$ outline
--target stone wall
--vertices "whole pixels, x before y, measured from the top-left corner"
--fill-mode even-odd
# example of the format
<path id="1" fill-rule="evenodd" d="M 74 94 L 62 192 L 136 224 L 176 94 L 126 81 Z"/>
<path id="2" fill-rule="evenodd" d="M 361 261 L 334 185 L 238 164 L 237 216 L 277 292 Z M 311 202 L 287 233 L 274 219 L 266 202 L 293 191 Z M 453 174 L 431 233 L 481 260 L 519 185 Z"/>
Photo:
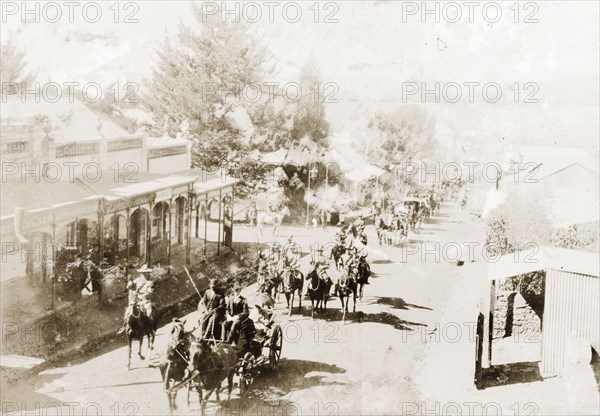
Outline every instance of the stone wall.
<path id="1" fill-rule="evenodd" d="M 523 297 L 520 293 L 497 290 L 495 303 L 493 337 L 494 339 L 503 338 L 509 336 L 524 336 L 531 340 L 537 339 L 541 339 L 541 319 Z M 508 308 L 512 306 L 512 314 Z"/>

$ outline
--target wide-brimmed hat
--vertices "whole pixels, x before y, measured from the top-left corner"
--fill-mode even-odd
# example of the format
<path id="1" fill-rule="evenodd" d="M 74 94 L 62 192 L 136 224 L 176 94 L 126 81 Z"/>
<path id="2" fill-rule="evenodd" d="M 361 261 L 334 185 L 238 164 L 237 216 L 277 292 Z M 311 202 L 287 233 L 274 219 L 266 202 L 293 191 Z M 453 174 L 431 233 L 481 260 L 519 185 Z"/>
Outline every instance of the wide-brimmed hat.
<path id="1" fill-rule="evenodd" d="M 152 268 L 151 270 L 147 265 L 148 264 L 144 264 L 141 268 L 136 270 L 139 273 L 148 273 L 152 272 Z"/>

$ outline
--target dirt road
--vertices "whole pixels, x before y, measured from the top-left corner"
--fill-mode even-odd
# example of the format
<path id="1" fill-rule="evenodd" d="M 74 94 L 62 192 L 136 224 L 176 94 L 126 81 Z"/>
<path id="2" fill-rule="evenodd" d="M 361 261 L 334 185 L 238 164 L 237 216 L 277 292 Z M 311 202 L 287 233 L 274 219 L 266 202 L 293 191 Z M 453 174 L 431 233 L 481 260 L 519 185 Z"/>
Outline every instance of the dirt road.
<path id="1" fill-rule="evenodd" d="M 390 263 L 372 263 L 373 276 L 362 301 L 357 303 L 357 313 L 351 313 L 346 323 L 342 325 L 339 298 L 330 298 L 327 314 L 314 320 L 310 318 L 309 301 L 305 298 L 302 311 L 296 307 L 290 320 L 286 316 L 284 303 L 278 303 L 276 319 L 284 329 L 283 358 L 276 372 L 265 372 L 259 376 L 247 397 L 240 399 L 236 388 L 231 401 L 222 408 L 213 399 L 206 410 L 213 414 L 255 414 L 261 408 L 263 414 L 339 415 L 352 414 L 399 414 L 405 403 L 418 402 L 420 398 L 414 378 L 422 369 L 426 345 L 446 304 L 446 298 L 456 266 L 455 262 L 445 260 L 444 247 L 450 242 L 459 242 L 472 231 L 470 215 L 451 202 L 418 234 L 411 236 L 416 243 L 408 248 L 381 248 L 392 258 Z M 127 350 L 124 343 L 107 347 L 93 356 L 49 370 L 10 386 L 10 391 L 2 391 L 3 414 L 22 414 L 26 411 L 42 414 L 57 414 L 55 407 L 62 406 L 62 414 L 157 415 L 168 413 L 167 398 L 162 388 L 158 369 L 147 366 L 156 362 L 165 345 L 168 326 L 160 328 L 150 363 L 134 360 L 132 371 L 125 370 Z M 334 228 L 325 231 L 283 226 L 278 241 L 282 242 L 291 234 L 306 253 L 311 243 L 333 241 Z M 185 402 L 185 393 L 181 391 L 178 400 L 180 414 L 199 414 L 198 398 L 193 395 L 189 407 Z M 236 239 L 256 241 L 255 231 L 240 226 L 236 231 Z M 374 227 L 368 226 L 369 245 L 377 246 Z M 189 328 L 194 325 L 197 319 L 193 314 L 186 317 Z M 305 266 L 308 260 L 307 255 L 302 261 Z"/>

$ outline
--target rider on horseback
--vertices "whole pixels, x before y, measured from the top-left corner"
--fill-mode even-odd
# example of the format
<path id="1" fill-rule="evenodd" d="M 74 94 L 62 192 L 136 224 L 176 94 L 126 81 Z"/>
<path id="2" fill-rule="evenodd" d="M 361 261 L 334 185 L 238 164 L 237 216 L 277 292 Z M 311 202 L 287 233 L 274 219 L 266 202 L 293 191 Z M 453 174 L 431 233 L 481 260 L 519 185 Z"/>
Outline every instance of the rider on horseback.
<path id="1" fill-rule="evenodd" d="M 152 309 L 151 297 L 154 291 L 153 283 L 149 278 L 152 269 L 148 268 L 145 263 L 141 268 L 136 271 L 141 274 L 134 280 L 129 280 L 127 283 L 127 287 L 129 291 L 128 298 L 128 305 L 125 311 L 123 326 L 119 329 L 118 334 L 123 332 L 127 329 L 129 318 L 133 315 L 136 305 L 147 317 L 151 317 Z M 130 265 L 129 270 L 134 269 Z"/>
<path id="2" fill-rule="evenodd" d="M 332 280 L 327 271 L 329 268 L 329 266 L 326 262 L 322 261 L 316 261 L 314 265 L 314 269 L 317 273 L 318 276 L 321 280 L 327 284 L 333 284 Z"/>
<path id="3" fill-rule="evenodd" d="M 349 253 L 349 259 L 347 263 L 347 267 L 351 270 L 356 270 L 358 266 L 359 260 L 358 247 L 354 246 L 349 250 L 348 255 Z"/>
<path id="4" fill-rule="evenodd" d="M 368 268 L 368 264 L 366 259 L 368 255 L 366 248 L 362 248 L 364 249 L 358 250 L 355 253 L 357 267 L 362 264 L 366 265 Z M 365 278 L 365 283 L 366 285 L 370 284 L 368 280 L 370 273 L 367 273 L 364 278 Z"/>
<path id="5" fill-rule="evenodd" d="M 257 271 L 259 275 L 263 273 L 267 268 L 269 263 L 268 259 L 268 255 L 260 251 L 259 256 L 257 262 Z"/>
<path id="6" fill-rule="evenodd" d="M 337 224 L 341 227 L 340 228 L 336 233 L 335 237 L 337 245 L 341 246 L 345 246 L 347 235 L 347 226 L 343 223 L 341 222 Z"/>
<path id="7" fill-rule="evenodd" d="M 268 265 L 268 271 L 269 275 L 273 277 L 277 275 L 282 272 L 282 258 L 281 247 L 276 244 L 272 246 L 272 255 L 267 259 Z"/>
<path id="8" fill-rule="evenodd" d="M 365 224 L 362 213 L 361 215 L 360 213 L 358 217 L 355 221 L 354 224 L 354 226 L 359 235 L 363 232 L 364 232 L 365 226 Z"/>
<path id="9" fill-rule="evenodd" d="M 297 245 L 293 241 L 291 235 L 288 239 L 288 243 L 286 253 L 283 255 L 282 260 L 283 271 L 289 273 L 300 269 L 300 254 Z"/>

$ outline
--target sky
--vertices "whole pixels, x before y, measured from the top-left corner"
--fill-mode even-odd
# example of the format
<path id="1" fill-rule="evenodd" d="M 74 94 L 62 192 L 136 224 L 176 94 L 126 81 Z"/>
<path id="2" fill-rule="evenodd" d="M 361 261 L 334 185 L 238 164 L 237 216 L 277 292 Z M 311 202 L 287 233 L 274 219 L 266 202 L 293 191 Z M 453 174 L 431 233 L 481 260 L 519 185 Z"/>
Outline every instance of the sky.
<path id="1" fill-rule="evenodd" d="M 503 100 L 494 107 L 484 99 L 481 87 L 475 88 L 475 102 L 454 105 L 442 96 L 441 103 L 428 103 L 435 112 L 452 116 L 450 123 L 458 123 L 468 111 L 479 121 L 490 112 L 503 115 L 499 120 L 516 123 L 514 114 L 541 114 L 538 123 L 565 107 L 569 108 L 561 123 L 569 122 L 571 107 L 598 105 L 599 43 L 599 1 L 522 2 L 502 2 L 501 16 L 496 19 L 496 10 L 486 2 L 477 3 L 469 22 L 469 8 L 462 2 L 454 2 L 454 8 L 446 2 L 422 2 L 370 1 L 277 2 L 269 22 L 269 9 L 265 2 L 240 3 L 238 17 L 248 20 L 254 17 L 253 11 L 260 10 L 262 14 L 257 23 L 251 23 L 252 30 L 268 46 L 277 65 L 270 81 L 283 83 L 296 81 L 300 69 L 312 54 L 318 63 L 323 81 L 336 84 L 334 98 L 340 101 L 339 107 L 330 111 L 337 129 L 343 129 L 345 118 L 338 115 L 357 110 L 350 103 L 360 103 L 374 109 L 395 107 L 402 104 L 408 81 L 421 90 L 409 98 L 422 102 L 421 91 L 439 81 L 441 88 L 455 82 L 465 98 L 470 93 L 465 83 L 499 83 Z M 95 24 L 85 21 L 81 8 L 75 10 L 71 24 L 66 6 L 61 8 L 62 16 L 58 23 L 50 23 L 56 12 L 40 8 L 37 23 L 34 15 L 24 16 L 19 2 L 2 2 L 2 42 L 9 37 L 23 49 L 32 69 L 38 69 L 39 81 L 119 83 L 121 90 L 126 81 L 139 82 L 149 75 L 157 47 L 167 34 L 175 36 L 179 22 L 194 25 L 189 1 L 118 2 L 118 17 L 113 2 L 100 2 L 103 14 Z M 530 92 L 540 101 L 534 105 L 523 105 L 522 101 Z M 424 14 L 426 8 L 439 11 L 439 23 L 434 13 Z M 595 131 L 598 120 L 584 120 L 590 122 L 590 131 Z M 297 4 L 301 9 L 301 17 L 294 23 Z M 86 17 L 93 19 L 93 9 L 88 9 Z M 454 22 L 457 10 L 461 13 L 460 21 Z M 517 90 L 519 103 L 513 102 Z"/>

